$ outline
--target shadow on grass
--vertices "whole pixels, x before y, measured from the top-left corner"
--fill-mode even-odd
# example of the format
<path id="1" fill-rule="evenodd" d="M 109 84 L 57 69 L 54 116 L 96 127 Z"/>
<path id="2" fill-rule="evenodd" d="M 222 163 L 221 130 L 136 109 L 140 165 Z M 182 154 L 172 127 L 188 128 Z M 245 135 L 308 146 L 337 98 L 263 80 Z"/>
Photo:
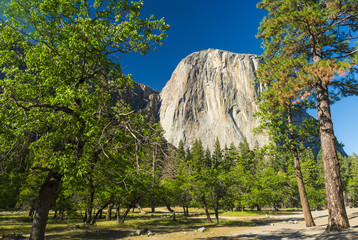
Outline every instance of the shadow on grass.
<path id="1" fill-rule="evenodd" d="M 59 239 L 70 239 L 75 240 L 84 239 L 89 240 L 102 239 L 111 240 L 124 238 L 128 237 L 131 232 L 132 231 L 126 230 L 110 230 L 98 229 L 97 231 L 93 230 L 89 231 L 75 232 L 64 234 L 59 233 L 48 235 L 47 234 L 46 239 L 54 239 L 52 240 Z"/>
<path id="2" fill-rule="evenodd" d="M 283 233 L 279 233 L 271 236 L 256 234 L 255 233 L 251 234 L 245 234 L 234 236 L 229 237 L 227 236 L 222 236 L 205 238 L 205 239 L 216 240 L 240 240 L 245 239 L 259 240 L 263 239 L 268 240 L 273 239 L 277 240 L 278 239 L 291 239 L 289 240 L 296 239 L 305 239 L 306 236 L 301 234 L 298 232 L 285 232 Z"/>
<path id="3" fill-rule="evenodd" d="M 216 240 L 241 240 L 245 239 L 246 240 L 250 239 L 255 240 L 281 240 L 285 239 L 296 240 L 312 239 L 319 240 L 351 240 L 358 239 L 358 232 L 344 231 L 327 234 L 307 234 L 289 229 L 285 229 L 277 232 L 271 232 L 267 234 L 258 234 L 254 233 L 246 234 L 242 234 L 235 236 L 227 237 L 229 236 L 221 236 L 205 238 L 205 239 Z"/>

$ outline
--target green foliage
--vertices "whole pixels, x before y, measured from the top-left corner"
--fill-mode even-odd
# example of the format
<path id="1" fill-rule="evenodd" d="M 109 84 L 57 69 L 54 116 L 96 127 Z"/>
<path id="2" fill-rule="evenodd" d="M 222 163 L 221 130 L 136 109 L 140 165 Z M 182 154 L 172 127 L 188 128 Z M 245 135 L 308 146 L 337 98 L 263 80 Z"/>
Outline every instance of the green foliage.
<path id="1" fill-rule="evenodd" d="M 21 185 L 21 181 L 20 183 L 21 176 L 15 173 L 11 172 L 6 172 L 0 175 L 0 197 L 1 195 L 0 202 L 0 209 L 11 209 L 16 207 L 16 203 L 18 202 L 19 194 L 19 188 Z"/>
<path id="2" fill-rule="evenodd" d="M 72 199 L 81 199 L 75 209 L 86 209 L 86 215 L 118 197 L 118 194 L 126 194 L 129 198 L 122 201 L 127 202 L 132 198 L 141 198 L 146 195 L 145 191 L 152 182 L 146 172 L 149 166 L 146 160 L 154 141 L 160 145 L 160 134 L 156 127 L 149 124 L 147 118 L 130 110 L 119 97 L 123 89 L 131 84 L 131 75 L 125 76 L 117 59 L 119 55 L 133 51 L 144 54 L 160 45 L 169 27 L 163 19 L 157 20 L 153 16 L 148 19 L 143 19 L 140 14 L 143 1 L 133 2 L 124 0 L 94 1 L 77 0 L 73 2 L 65 1 L 5 0 L 0 3 L 1 18 L 0 35 L 0 64 L 3 75 L 0 81 L 0 120 L 1 159 L 6 159 L 0 166 L 7 171 L 1 171 L 1 179 L 18 178 L 24 180 L 27 174 L 26 184 L 21 187 L 20 203 L 30 206 L 43 180 L 42 175 L 37 176 L 29 173 L 34 172 L 56 172 L 61 174 L 63 185 L 61 200 L 57 204 L 58 209 L 70 209 Z M 14 174 L 18 168 L 23 175 Z"/>
<path id="3" fill-rule="evenodd" d="M 352 160 L 352 169 L 351 167 L 352 174 L 351 178 L 349 178 L 348 182 L 347 191 L 349 198 L 348 196 L 348 201 L 350 206 L 357 207 L 358 205 L 358 160 L 357 156 L 350 156 L 349 158 L 353 159 Z"/>
<path id="4" fill-rule="evenodd" d="M 339 96 L 348 96 L 357 93 L 357 82 L 353 75 L 357 61 L 356 47 L 353 36 L 356 31 L 358 23 L 355 17 L 357 13 L 357 2 L 349 0 L 341 2 L 333 1 L 307 1 L 299 3 L 295 0 L 284 1 L 278 0 L 264 0 L 258 4 L 258 7 L 267 11 L 269 15 L 264 18 L 260 25 L 258 37 L 262 39 L 265 51 L 262 57 L 265 62 L 260 71 L 260 78 L 275 87 L 276 94 L 271 94 L 272 98 L 281 103 L 288 99 L 300 101 L 308 98 L 315 90 L 315 85 L 319 80 L 325 85 L 331 85 L 334 89 L 332 100 Z M 332 78 L 335 76 L 342 75 L 343 71 L 347 73 L 345 77 Z M 321 60 L 312 59 L 318 54 Z"/>
<path id="5" fill-rule="evenodd" d="M 309 203 L 311 208 L 319 209 L 323 208 L 326 204 L 325 191 L 324 179 L 323 175 L 319 173 L 318 168 L 317 161 L 314 156 L 310 148 L 308 148 L 301 152 L 300 156 L 302 173 L 304 180 L 304 182 Z"/>
<path id="6" fill-rule="evenodd" d="M 31 209 L 35 207 L 39 191 L 42 183 L 46 177 L 47 174 L 41 171 L 37 170 L 30 170 L 25 179 L 23 179 L 24 183 L 21 186 L 19 195 L 18 204 L 24 209 Z"/>

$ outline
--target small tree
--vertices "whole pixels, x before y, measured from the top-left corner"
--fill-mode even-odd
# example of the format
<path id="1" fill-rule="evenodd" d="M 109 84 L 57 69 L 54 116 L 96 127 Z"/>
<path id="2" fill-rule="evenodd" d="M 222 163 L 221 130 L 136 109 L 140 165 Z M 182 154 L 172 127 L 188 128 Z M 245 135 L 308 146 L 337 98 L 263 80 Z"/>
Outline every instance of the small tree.
<path id="1" fill-rule="evenodd" d="M 300 152 L 300 156 L 299 156 L 302 161 L 302 172 L 303 178 L 305 185 L 310 206 L 313 208 L 319 209 L 325 206 L 326 204 L 324 184 L 324 179 L 320 177 L 319 173 L 317 169 L 317 161 L 314 156 L 310 148 L 307 148 Z M 301 145 L 301 149 L 303 148 Z"/>

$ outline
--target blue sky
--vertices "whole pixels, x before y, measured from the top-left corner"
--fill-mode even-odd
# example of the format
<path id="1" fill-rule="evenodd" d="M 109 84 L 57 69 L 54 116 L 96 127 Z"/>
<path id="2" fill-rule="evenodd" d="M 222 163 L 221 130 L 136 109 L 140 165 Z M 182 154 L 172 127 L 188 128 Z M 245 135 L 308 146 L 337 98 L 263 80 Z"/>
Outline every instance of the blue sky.
<path id="1" fill-rule="evenodd" d="M 158 18 L 164 17 L 166 21 L 171 27 L 168 33 L 169 36 L 164 41 L 162 46 L 158 48 L 158 52 L 150 52 L 145 56 L 135 53 L 120 56 L 120 60 L 124 73 L 131 73 L 135 81 L 145 84 L 159 91 L 163 88 L 166 83 L 170 78 L 172 73 L 179 62 L 191 53 L 205 49 L 212 48 L 226 50 L 238 53 L 248 53 L 260 55 L 263 51 L 260 40 L 256 39 L 257 29 L 261 20 L 265 16 L 265 12 L 256 8 L 256 4 L 260 1 L 228 0 L 219 1 L 215 0 L 184 0 L 180 1 L 160 0 L 144 0 L 144 5 L 142 13 L 146 17 L 153 13 Z M 335 133 L 339 141 L 345 145 L 344 148 L 347 154 L 358 153 L 358 97 L 350 97 L 332 105 L 332 115 L 334 123 Z M 308 113 L 317 116 L 316 111 L 313 110 Z"/>

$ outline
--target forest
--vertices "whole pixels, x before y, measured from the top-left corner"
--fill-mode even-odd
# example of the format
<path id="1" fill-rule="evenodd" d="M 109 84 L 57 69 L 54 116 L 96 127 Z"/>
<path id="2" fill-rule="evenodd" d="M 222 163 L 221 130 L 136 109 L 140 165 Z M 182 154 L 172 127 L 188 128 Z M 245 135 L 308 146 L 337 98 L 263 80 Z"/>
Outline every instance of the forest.
<path id="1" fill-rule="evenodd" d="M 205 149 L 198 138 L 189 150 L 181 141 L 177 147 L 165 142 L 161 128 L 147 112 L 135 112 L 122 98 L 123 91 L 133 85 L 132 76 L 124 74 L 117 60 L 119 55 L 134 52 L 144 55 L 162 45 L 170 27 L 163 18 L 152 17 L 145 19 L 141 17 L 142 1 L 134 2 L 123 0 L 72 0 L 23 0 L 5 1 L 0 3 L 0 63 L 2 75 L 0 82 L 0 210 L 27 210 L 33 222 L 29 239 L 44 239 L 50 211 L 54 213 L 54 218 L 63 219 L 69 216 L 80 218 L 84 224 L 93 225 L 106 213 L 114 212 L 118 223 L 123 223 L 132 208 L 150 207 L 154 213 L 157 206 L 164 206 L 172 213 L 174 207 L 180 206 L 185 216 L 189 216 L 192 207 L 204 209 L 209 223 L 219 224 L 219 210 L 238 211 L 273 209 L 302 208 L 307 227 L 315 226 L 309 209 L 329 209 L 327 232 L 350 228 L 344 205 L 356 207 L 358 203 L 358 155 L 347 156 L 338 152 L 340 145 L 334 135 L 329 105 L 343 97 L 358 95 L 358 83 L 355 79 L 358 59 L 355 34 L 358 28 L 358 3 L 352 0 L 340 1 L 263 0 L 258 7 L 267 11 L 267 16 L 262 20 L 257 37 L 263 40 L 264 51 L 256 78 L 268 87 L 259 100 L 257 116 L 263 123 L 256 131 L 265 131 L 270 137 L 270 144 L 262 148 L 256 147 L 251 149 L 245 140 L 238 145 L 222 146 L 216 141 L 214 149 Z M 308 119 L 298 123 L 293 120 L 296 114 L 309 108 L 317 108 L 318 120 Z M 209 211 L 213 211 L 216 219 L 212 220 Z"/>

